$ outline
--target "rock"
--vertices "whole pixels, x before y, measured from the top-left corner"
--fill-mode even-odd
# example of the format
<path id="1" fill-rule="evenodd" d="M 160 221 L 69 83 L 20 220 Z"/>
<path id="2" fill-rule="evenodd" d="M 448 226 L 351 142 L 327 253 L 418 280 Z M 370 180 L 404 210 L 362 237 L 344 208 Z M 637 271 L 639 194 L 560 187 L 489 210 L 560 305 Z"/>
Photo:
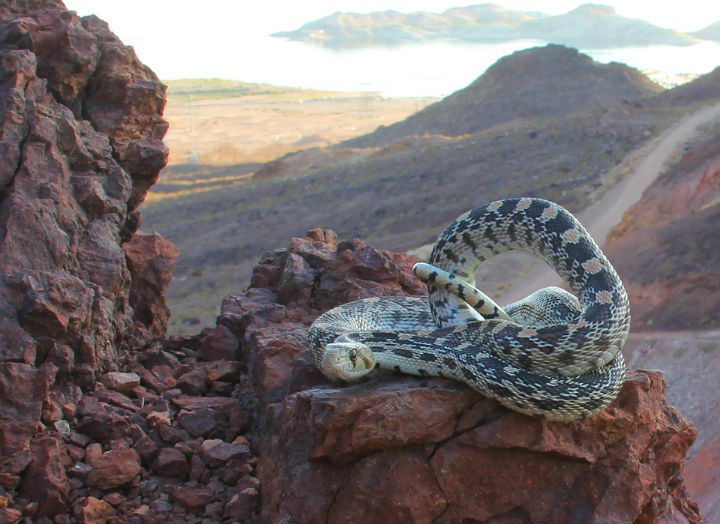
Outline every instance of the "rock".
<path id="1" fill-rule="evenodd" d="M 138 452 L 144 463 L 150 463 L 157 456 L 158 452 L 158 447 L 151 437 L 147 435 L 143 435 L 136 441 L 133 447 Z"/>
<path id="2" fill-rule="evenodd" d="M 611 230 L 604 250 L 625 283 L 632 307 L 632 332 L 642 330 L 704 330 L 720 326 L 720 271 L 716 262 L 720 257 L 720 244 L 712 226 L 720 219 L 720 209 L 714 204 L 720 196 L 720 144 L 716 137 L 708 136 L 688 145 L 679 160 L 646 189 L 637 203 L 629 208 L 618 225 Z"/>
<path id="3" fill-rule="evenodd" d="M 244 444 L 231 444 L 218 439 L 206 440 L 202 443 L 200 450 L 200 454 L 205 463 L 213 467 L 219 467 L 232 460 L 237 459 L 241 460 L 245 459 L 249 459 L 252 455 L 248 446 Z"/>
<path id="4" fill-rule="evenodd" d="M 208 380 L 213 382 L 218 381 L 236 383 L 240 379 L 241 368 L 240 364 L 237 362 L 221 360 L 206 363 L 205 367 L 208 372 Z"/>
<path id="5" fill-rule="evenodd" d="M 200 354 L 202 359 L 208 361 L 234 361 L 238 356 L 239 346 L 239 342 L 237 338 L 227 327 L 221 325 L 214 328 L 204 328 L 200 337 Z"/>
<path id="6" fill-rule="evenodd" d="M 226 518 L 247 521 L 254 511 L 258 498 L 258 491 L 252 488 L 248 488 L 238 493 L 234 494 L 226 504 L 223 515 Z"/>
<path id="7" fill-rule="evenodd" d="M 66 474 L 66 468 L 70 464 L 63 442 L 51 437 L 35 439 L 31 447 L 31 454 L 32 458 L 23 479 L 20 489 L 20 494 L 27 499 L 38 503 L 37 517 L 56 515 L 67 511 L 67 498 L 70 490 L 70 486 Z"/>
<path id="8" fill-rule="evenodd" d="M 710 523 L 720 521 L 720 434 L 716 434 L 714 438 L 691 460 L 685 470 L 686 484 L 689 493 L 699 505 L 704 521 Z"/>
<path id="9" fill-rule="evenodd" d="M 677 476 L 682 470 L 682 459 L 695 437 L 695 429 L 661 399 L 664 385 L 659 372 L 631 372 L 621 394 L 608 410 L 588 420 L 569 423 L 553 423 L 504 410 L 472 409 L 479 403 L 494 403 L 460 385 L 440 379 L 425 380 L 388 378 L 339 389 L 316 388 L 290 395 L 270 420 L 280 428 L 261 448 L 257 474 L 263 486 L 262 520 L 277 521 L 290 515 L 300 521 L 315 522 L 324 514 L 331 522 L 412 522 L 502 521 L 559 522 L 581 512 L 583 522 L 653 522 L 669 514 L 673 506 L 691 522 L 699 522 L 699 516 L 682 503 L 686 497 Z M 468 416 L 476 419 L 469 429 L 457 432 L 454 422 Z M 313 493 L 287 499 L 283 493 L 299 493 L 303 486 L 322 486 Z M 427 427 L 414 422 L 427 420 Z"/>
<path id="10" fill-rule="evenodd" d="M 178 252 L 174 245 L 157 234 L 136 233 L 124 247 L 125 253 L 132 278 L 132 284 L 130 292 L 130 304 L 133 308 L 133 319 L 135 323 L 136 335 L 141 340 L 164 336 L 167 330 L 167 324 L 171 312 L 166 302 L 164 293 L 170 282 L 174 265 Z"/>
<path id="11" fill-rule="evenodd" d="M 227 326 L 243 343 L 243 353 L 248 360 L 253 389 L 262 406 L 282 400 L 294 382 L 294 387 L 309 386 L 324 382 L 322 375 L 312 366 L 303 374 L 293 374 L 294 370 L 305 350 L 308 322 L 331 307 L 356 299 L 382 295 L 424 295 L 427 287 L 412 275 L 411 269 L 416 260 L 411 256 L 377 250 L 356 239 L 338 244 L 336 234 L 328 230 L 316 229 L 308 232 L 306 237 L 292 239 L 287 249 L 274 251 L 264 255 L 253 271 L 251 286 L 247 291 L 224 298 L 218 323 Z"/>
<path id="12" fill-rule="evenodd" d="M 178 486 L 172 491 L 172 495 L 175 501 L 189 511 L 193 511 L 201 509 L 207 504 L 213 501 L 216 497 L 216 493 L 209 488 L 182 486 Z"/>
<path id="13" fill-rule="evenodd" d="M 23 516 L 22 512 L 14 508 L 0 508 L 0 522 L 7 524 L 13 524 L 19 521 Z"/>
<path id="14" fill-rule="evenodd" d="M 87 484 L 103 490 L 109 490 L 123 487 L 134 482 L 141 470 L 140 459 L 138 453 L 134 449 L 128 448 L 120 448 L 105 452 L 100 456 L 92 460 L 88 460 L 93 469 L 89 474 L 87 480 Z"/>
<path id="15" fill-rule="evenodd" d="M 188 395 L 199 396 L 207 393 L 209 386 L 207 369 L 200 367 L 191 370 L 177 378 L 176 387 L 184 393 Z"/>
<path id="16" fill-rule="evenodd" d="M 171 477 L 184 477 L 189 473 L 190 467 L 184 454 L 176 448 L 171 447 L 161 449 L 153 464 L 153 470 L 161 475 Z"/>
<path id="17" fill-rule="evenodd" d="M 95 397 L 87 395 L 82 400 L 78 414 L 78 421 L 77 430 L 99 442 L 107 442 L 111 440 L 120 438 L 130 435 L 131 429 L 127 415 L 102 403 Z"/>
<path id="18" fill-rule="evenodd" d="M 140 408 L 129 398 L 120 392 L 107 389 L 100 389 L 92 393 L 93 396 L 102 402 L 113 405 L 131 412 L 137 412 Z"/>
<path id="19" fill-rule="evenodd" d="M 140 384 L 140 376 L 135 373 L 113 372 L 105 373 L 101 378 L 101 382 L 109 389 L 122 393 L 127 393 Z"/>
<path id="20" fill-rule="evenodd" d="M 181 410 L 177 416 L 178 423 L 192 435 L 196 437 L 206 437 L 216 429 L 217 425 L 216 414 L 214 410 L 208 409 L 199 409 L 201 410 L 189 411 Z"/>
<path id="21" fill-rule="evenodd" d="M 106 524 L 109 520 L 114 519 L 117 515 L 116 511 L 108 502 L 92 497 L 87 497 L 82 507 L 82 524 Z"/>
<path id="22" fill-rule="evenodd" d="M 103 497 L 103 501 L 107 502 L 113 506 L 117 506 L 126 501 L 126 497 L 117 492 L 113 492 Z"/>
<path id="23" fill-rule="evenodd" d="M 412 258 L 380 251 L 356 241 L 336 243 L 332 233 L 314 230 L 305 239 L 293 239 L 288 248 L 266 254 L 255 269 L 251 289 L 225 298 L 219 323 L 228 326 L 242 342 L 242 361 L 247 362 L 262 437 L 256 441 L 258 460 L 253 476 L 262 485 L 258 521 L 339 522 L 701 522 L 697 507 L 687 495 L 682 479 L 683 459 L 697 432 L 664 398 L 664 383 L 659 372 L 631 371 L 615 403 L 591 419 L 566 423 L 553 423 L 515 413 L 459 383 L 443 379 L 378 374 L 359 384 L 331 383 L 316 370 L 307 351 L 306 328 L 323 311 L 352 299 L 381 295 L 423 295 L 424 289 L 411 274 Z M 237 492 L 226 505 L 225 517 L 245 519 L 250 511 Z M 258 489 L 237 476 L 243 494 Z M 207 440 L 199 453 L 208 455 Z"/>
<path id="24" fill-rule="evenodd" d="M 45 366 L 39 369 L 27 364 L 0 361 L 0 458 L 9 457 L 27 447 L 39 421 L 41 416 L 43 402 L 54 379 L 54 368 L 50 366 Z"/>

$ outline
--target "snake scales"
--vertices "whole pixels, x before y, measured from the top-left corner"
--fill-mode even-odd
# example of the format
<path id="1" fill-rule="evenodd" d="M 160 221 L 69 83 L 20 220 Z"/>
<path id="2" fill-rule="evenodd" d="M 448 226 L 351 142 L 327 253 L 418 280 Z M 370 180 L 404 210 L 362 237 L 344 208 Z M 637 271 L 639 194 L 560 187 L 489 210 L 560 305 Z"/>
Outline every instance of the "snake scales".
<path id="1" fill-rule="evenodd" d="M 383 297 L 355 301 L 330 310 L 316 319 L 309 331 L 310 348 L 318 365 L 328 377 L 354 381 L 377 367 L 423 376 L 442 376 L 456 379 L 516 411 L 553 420 L 569 420 L 592 415 L 605 408 L 616 396 L 624 380 L 625 366 L 621 351 L 627 337 L 630 323 L 629 301 L 623 285 L 613 267 L 577 219 L 559 205 L 539 198 L 516 198 L 492 202 L 461 215 L 443 231 L 434 246 L 428 264 L 417 264 L 413 271 L 429 285 L 429 300 L 410 297 Z M 489 256 L 513 249 L 529 250 L 549 263 L 569 285 L 573 295 L 557 288 L 546 288 L 502 310 L 474 287 L 474 268 Z"/>

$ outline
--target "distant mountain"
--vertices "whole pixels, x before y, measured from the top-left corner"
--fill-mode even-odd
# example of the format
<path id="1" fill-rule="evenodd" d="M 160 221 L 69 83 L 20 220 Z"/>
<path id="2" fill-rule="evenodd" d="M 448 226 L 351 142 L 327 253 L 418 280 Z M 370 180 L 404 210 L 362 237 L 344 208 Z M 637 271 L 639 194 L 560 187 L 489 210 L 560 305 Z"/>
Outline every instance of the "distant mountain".
<path id="1" fill-rule="evenodd" d="M 620 63 L 601 64 L 571 48 L 551 44 L 544 47 L 524 50 L 502 58 L 469 86 L 401 121 L 386 127 L 380 127 L 375 132 L 344 142 L 343 147 L 370 147 L 384 145 L 404 136 L 442 135 L 453 137 L 475 132 L 520 118 L 537 119 L 562 116 L 607 106 L 625 100 L 633 100 L 658 93 L 662 89 L 637 70 Z"/>
<path id="2" fill-rule="evenodd" d="M 563 15 L 552 16 L 536 12 L 515 11 L 492 4 L 480 4 L 466 7 L 449 9 L 442 13 L 385 11 L 366 14 L 338 12 L 330 16 L 307 23 L 297 30 L 275 33 L 271 35 L 336 48 L 399 44 L 437 39 L 449 39 L 478 42 L 502 42 L 523 39 L 537 39 L 549 42 L 587 48 L 604 48 L 634 45 L 688 45 L 696 42 L 696 36 L 655 26 L 643 20 L 626 18 L 618 15 L 611 6 L 585 4 Z"/>
<path id="3" fill-rule="evenodd" d="M 692 33 L 692 35 L 700 39 L 720 41 L 720 21 L 718 21 L 701 30 Z"/>
<path id="4" fill-rule="evenodd" d="M 527 21 L 516 27 L 517 37 L 535 39 L 589 49 L 643 45 L 689 45 L 697 41 L 693 36 L 670 29 L 661 28 L 643 20 L 618 16 L 613 7 L 594 4 L 585 4 L 565 14 L 541 18 Z"/>
<path id="5" fill-rule="evenodd" d="M 545 16 L 540 13 L 531 13 L 515 11 L 491 4 L 483 4 L 449 9 L 441 14 L 424 12 L 401 13 L 391 10 L 366 14 L 337 12 L 330 16 L 307 23 L 297 30 L 275 33 L 271 36 L 282 37 L 335 47 L 353 47 L 378 44 L 385 45 L 441 38 L 452 38 L 464 31 L 479 27 L 485 27 L 489 33 L 498 29 L 514 27 L 526 21 Z"/>

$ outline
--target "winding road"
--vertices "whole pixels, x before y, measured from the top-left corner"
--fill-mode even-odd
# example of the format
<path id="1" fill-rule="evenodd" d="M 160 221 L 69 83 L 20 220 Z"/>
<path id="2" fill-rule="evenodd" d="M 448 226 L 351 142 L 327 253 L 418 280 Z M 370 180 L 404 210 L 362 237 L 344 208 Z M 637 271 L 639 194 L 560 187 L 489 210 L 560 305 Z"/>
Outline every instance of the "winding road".
<path id="1" fill-rule="evenodd" d="M 664 170 L 686 143 L 698 134 L 700 127 L 720 118 L 720 102 L 703 108 L 683 118 L 647 144 L 628 155 L 616 169 L 630 168 L 630 172 L 615 186 L 607 192 L 595 203 L 579 214 L 578 218 L 600 246 L 604 245 L 609 231 L 620 222 L 625 212 L 641 198 L 643 192 Z M 501 304 L 510 303 L 520 299 L 543 287 L 560 284 L 560 277 L 548 266 L 542 263 L 535 265 L 531 271 L 514 281 L 513 284 L 499 300 Z"/>

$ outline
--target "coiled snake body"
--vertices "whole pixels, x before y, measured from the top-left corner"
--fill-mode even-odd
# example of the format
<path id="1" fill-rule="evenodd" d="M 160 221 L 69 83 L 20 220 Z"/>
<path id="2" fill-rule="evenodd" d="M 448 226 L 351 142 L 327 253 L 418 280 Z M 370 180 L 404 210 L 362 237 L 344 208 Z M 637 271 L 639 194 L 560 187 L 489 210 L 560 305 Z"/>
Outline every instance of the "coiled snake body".
<path id="1" fill-rule="evenodd" d="M 569 420 L 591 415 L 605 408 L 616 396 L 624 380 L 625 366 L 621 351 L 629 332 L 630 316 L 628 296 L 616 271 L 580 223 L 563 207 L 543 199 L 519 198 L 492 202 L 461 215 L 443 231 L 435 244 L 428 264 L 417 264 L 413 271 L 429 285 L 429 300 L 409 297 L 381 297 L 350 302 L 322 314 L 309 330 L 310 347 L 318 367 L 329 377 L 352 381 L 379 367 L 417 375 L 450 377 L 460 381 L 516 411 L 553 420 Z M 474 268 L 489 256 L 513 249 L 528 250 L 546 260 L 570 286 L 571 294 L 557 288 L 547 288 L 502 309 L 474 287 Z"/>

